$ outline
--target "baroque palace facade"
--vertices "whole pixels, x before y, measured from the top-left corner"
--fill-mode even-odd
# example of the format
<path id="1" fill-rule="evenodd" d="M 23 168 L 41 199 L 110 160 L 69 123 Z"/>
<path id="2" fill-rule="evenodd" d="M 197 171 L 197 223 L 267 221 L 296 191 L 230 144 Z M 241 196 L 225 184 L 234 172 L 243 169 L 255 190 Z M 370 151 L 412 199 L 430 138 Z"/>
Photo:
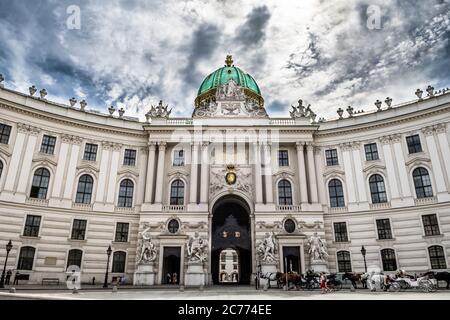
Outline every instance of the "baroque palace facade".
<path id="1" fill-rule="evenodd" d="M 384 104 L 377 100 L 375 110 L 367 112 L 337 109 L 339 118 L 332 120 L 318 119 L 315 113 L 300 100 L 287 118 L 268 117 L 259 87 L 252 77 L 233 65 L 231 57 L 227 57 L 226 65 L 209 75 L 201 84 L 191 118 L 171 118 L 169 109 L 162 102 L 148 110 L 146 123 L 127 116 L 111 107 L 108 115 L 87 110 L 85 100 L 78 105 L 73 97 L 68 106 L 47 101 L 45 89 L 37 93 L 34 85 L 26 95 L 0 86 L 0 264 L 5 263 L 5 245 L 11 239 L 13 246 L 6 266 L 28 283 L 41 283 L 43 279 L 66 279 L 68 266 L 79 266 L 82 282 L 102 281 L 108 267 L 109 281 L 121 277 L 125 282 L 146 285 L 172 283 L 191 285 L 233 282 L 251 284 L 257 271 L 291 271 L 303 273 L 310 268 L 334 272 L 363 272 L 366 266 L 378 266 L 386 272 L 404 269 L 409 272 L 448 269 L 450 246 L 450 140 L 448 125 L 450 118 L 450 91 L 435 92 L 430 86 L 424 92 L 418 90 L 413 101 L 395 106 L 388 97 Z M 314 242 L 323 252 L 314 258 Z M 361 253 L 362 245 L 366 251 L 365 257 Z M 109 261 L 107 254 L 109 245 L 111 252 Z"/>

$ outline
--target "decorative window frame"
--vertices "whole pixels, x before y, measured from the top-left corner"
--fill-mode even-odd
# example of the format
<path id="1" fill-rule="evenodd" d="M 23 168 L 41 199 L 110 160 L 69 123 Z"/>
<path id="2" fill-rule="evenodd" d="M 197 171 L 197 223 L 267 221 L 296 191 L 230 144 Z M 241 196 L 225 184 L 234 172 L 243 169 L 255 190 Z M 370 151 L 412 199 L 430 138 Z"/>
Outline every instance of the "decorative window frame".
<path id="1" fill-rule="evenodd" d="M 325 180 L 325 193 L 327 200 L 328 207 L 331 209 L 338 208 L 344 208 L 348 206 L 348 202 L 347 195 L 348 194 L 347 187 L 345 181 L 345 177 L 340 176 L 342 175 L 338 175 L 332 174 L 334 175 L 329 175 Z M 330 181 L 336 179 L 340 181 L 342 185 L 344 200 L 344 207 L 331 207 L 330 195 L 329 190 L 329 185 Z"/>
<path id="2" fill-rule="evenodd" d="M 68 240 L 68 241 L 73 242 L 86 242 L 88 238 L 89 225 L 90 223 L 89 219 L 82 217 L 76 217 L 76 216 L 72 218 L 69 231 Z M 73 239 L 72 240 L 72 235 L 74 223 L 75 220 L 84 220 L 86 221 L 85 236 L 83 240 Z"/>
<path id="3" fill-rule="evenodd" d="M 441 215 L 437 212 L 423 212 L 419 214 L 420 224 L 422 233 L 422 237 L 425 238 L 443 237 L 444 235 L 442 228 L 440 216 Z M 439 230 L 439 234 L 435 235 L 427 235 L 425 234 L 425 230 L 423 222 L 423 216 L 430 215 L 434 215 L 432 214 L 436 215 L 436 217 L 438 224 Z"/>
<path id="4" fill-rule="evenodd" d="M 95 171 L 87 170 L 80 170 L 77 174 L 75 178 L 75 184 L 73 187 L 72 203 L 76 203 L 76 199 L 79 182 L 79 180 L 82 176 L 87 175 L 91 176 L 93 180 L 93 184 L 91 198 L 91 202 L 88 204 L 90 205 L 94 203 L 96 198 L 96 194 L 98 181 L 98 177 L 96 172 Z"/>
<path id="5" fill-rule="evenodd" d="M 34 272 L 36 267 L 38 252 L 38 247 L 37 245 L 27 244 L 21 244 L 17 251 L 17 258 L 15 262 L 15 270 L 21 271 L 20 272 L 20 274 L 29 274 Z M 23 247 L 31 247 L 35 249 L 35 250 L 33 258 L 33 262 L 31 270 L 26 270 L 18 269 L 18 265 L 20 260 L 20 254 Z"/>
<path id="6" fill-rule="evenodd" d="M 381 246 L 378 251 L 380 266 L 382 272 L 396 272 L 394 271 L 385 271 L 383 266 L 383 262 L 382 258 L 381 251 L 385 249 L 390 249 L 394 251 L 394 252 L 396 263 L 397 270 L 400 269 L 401 269 L 397 250 L 392 246 Z"/>
<path id="7" fill-rule="evenodd" d="M 446 248 L 444 244 L 440 243 L 431 243 L 433 244 L 428 244 L 425 249 L 426 249 L 426 253 L 428 265 L 429 270 L 434 270 L 432 271 L 438 270 L 442 270 L 446 271 L 449 267 L 449 261 L 446 252 Z M 438 246 L 442 247 L 444 253 L 444 257 L 446 264 L 446 268 L 444 269 L 432 269 L 431 262 L 431 258 L 429 254 L 429 248 L 433 246 Z"/>
<path id="8" fill-rule="evenodd" d="M 50 174 L 49 182 L 46 197 L 45 199 L 38 199 L 41 200 L 47 200 L 51 198 L 55 176 L 56 167 L 50 166 L 47 162 L 43 161 L 38 161 L 40 162 L 37 162 L 32 166 L 31 173 L 29 177 L 28 185 L 26 191 L 26 197 L 29 198 L 30 196 L 32 185 L 33 179 L 36 171 L 41 168 L 45 168 L 45 169 L 49 170 Z"/>
<path id="9" fill-rule="evenodd" d="M 373 216 L 373 222 L 375 230 L 375 236 L 377 241 L 384 241 L 382 242 L 395 241 L 396 239 L 391 216 L 382 215 L 380 216 Z M 380 239 L 379 237 L 377 225 L 377 220 L 385 220 L 383 219 L 387 219 L 389 220 L 392 238 L 390 239 Z"/>
<path id="10" fill-rule="evenodd" d="M 351 243 L 351 239 L 349 229 L 349 221 L 346 219 L 335 219 L 331 221 L 332 225 L 332 237 L 333 235 L 332 242 L 334 244 L 346 244 Z M 347 237 L 347 241 L 336 241 L 336 238 L 334 224 L 336 223 L 345 223 L 346 225 Z M 339 250 L 341 250 L 340 248 Z"/>
<path id="11" fill-rule="evenodd" d="M 292 205 L 295 205 L 297 202 L 297 196 L 295 193 L 296 191 L 294 187 L 295 185 L 294 181 L 294 177 L 289 175 L 278 175 L 275 180 L 276 196 L 276 203 L 277 205 L 281 205 L 279 202 L 279 188 L 278 186 L 280 181 L 285 180 L 286 180 L 290 183 L 291 187 L 292 203 Z"/>
<path id="12" fill-rule="evenodd" d="M 392 198 L 390 190 L 389 182 L 387 179 L 387 174 L 383 171 L 382 171 L 377 167 L 376 169 L 372 169 L 367 171 L 365 174 L 365 180 L 366 192 L 369 204 L 379 204 L 381 203 L 373 203 L 372 198 L 372 196 L 370 188 L 370 183 L 369 181 L 372 176 L 377 174 L 381 176 L 383 179 L 386 195 L 386 202 L 382 202 L 381 204 L 384 203 L 390 203 Z M 395 177 L 392 178 L 395 179 Z"/>
<path id="13" fill-rule="evenodd" d="M 83 249 L 83 247 L 79 247 L 77 246 L 75 247 L 71 247 L 66 250 L 66 252 L 64 262 L 64 267 L 63 272 L 67 272 L 68 264 L 67 266 L 69 256 L 69 252 L 72 250 L 81 250 L 82 252 L 80 267 L 80 272 L 82 272 L 84 265 L 85 252 Z"/>
<path id="14" fill-rule="evenodd" d="M 41 237 L 42 228 L 44 219 L 44 217 L 43 215 L 34 213 L 26 212 L 23 219 L 21 231 L 20 236 L 21 238 L 34 239 L 40 239 Z M 38 216 L 41 218 L 40 222 L 38 235 L 36 237 L 30 236 L 25 236 L 24 233 L 26 224 L 27 216 L 30 216 L 28 215 Z"/>
<path id="15" fill-rule="evenodd" d="M 437 191 L 436 193 L 437 188 L 435 180 L 434 173 L 431 167 L 431 162 L 429 163 L 421 162 L 424 160 L 416 160 L 408 166 L 408 179 L 413 196 L 414 199 L 421 199 L 417 197 L 416 188 L 414 182 L 413 174 L 414 170 L 421 167 L 427 170 L 430 178 L 432 189 L 432 197 L 436 197 Z"/>
<path id="16" fill-rule="evenodd" d="M 347 249 L 337 249 L 334 256 L 335 256 L 336 269 L 336 273 L 344 273 L 339 271 L 338 257 L 338 253 L 344 251 L 344 252 L 348 252 L 350 257 L 351 272 L 354 272 L 354 266 L 353 261 L 352 254 L 351 250 Z"/>
<path id="17" fill-rule="evenodd" d="M 167 234 L 170 235 L 177 235 L 181 234 L 182 224 L 182 223 L 179 217 L 175 215 L 172 215 L 166 220 L 164 229 Z M 179 225 L 178 229 L 175 233 L 171 233 L 169 230 L 169 224 L 171 220 L 175 220 L 177 221 Z"/>
<path id="18" fill-rule="evenodd" d="M 299 234 L 300 232 L 300 226 L 296 218 L 293 216 L 289 214 L 282 219 L 281 224 L 281 229 L 283 234 L 288 235 L 292 235 Z M 295 227 L 294 231 L 290 233 L 286 231 L 285 226 L 285 222 L 288 220 L 292 220 L 294 223 Z"/>
<path id="19" fill-rule="evenodd" d="M 125 207 L 126 209 L 130 209 L 135 207 L 136 203 L 137 191 L 137 180 L 135 176 L 134 175 L 122 173 L 117 178 L 116 190 L 115 192 L 114 203 L 116 208 L 120 206 L 118 206 L 119 198 L 120 186 L 122 182 L 123 181 L 127 179 L 132 181 L 133 183 L 133 193 L 132 206 L 130 207 Z"/>
<path id="20" fill-rule="evenodd" d="M 126 274 L 128 269 L 128 251 L 124 249 L 115 249 L 117 250 L 113 250 L 111 254 L 111 271 L 110 273 L 114 275 L 119 274 Z M 124 271 L 122 272 L 113 272 L 114 256 L 114 254 L 117 252 L 124 252 L 125 254 Z"/>

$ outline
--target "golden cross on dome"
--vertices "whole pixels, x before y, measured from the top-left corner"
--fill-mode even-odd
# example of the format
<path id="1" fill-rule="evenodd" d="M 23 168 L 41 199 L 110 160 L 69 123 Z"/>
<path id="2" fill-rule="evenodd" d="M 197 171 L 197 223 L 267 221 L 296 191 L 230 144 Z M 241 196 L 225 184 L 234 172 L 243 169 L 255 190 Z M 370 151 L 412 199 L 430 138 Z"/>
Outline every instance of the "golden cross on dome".
<path id="1" fill-rule="evenodd" d="M 233 64 L 233 62 L 232 55 L 227 55 L 226 58 L 225 63 L 227 67 L 231 67 Z"/>

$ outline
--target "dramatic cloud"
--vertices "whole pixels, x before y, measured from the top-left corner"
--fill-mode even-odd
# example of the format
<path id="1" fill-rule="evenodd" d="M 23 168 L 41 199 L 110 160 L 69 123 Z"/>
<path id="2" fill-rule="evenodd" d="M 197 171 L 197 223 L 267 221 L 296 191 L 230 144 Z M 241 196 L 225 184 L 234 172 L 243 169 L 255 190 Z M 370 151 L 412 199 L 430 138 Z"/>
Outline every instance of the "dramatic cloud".
<path id="1" fill-rule="evenodd" d="M 413 0 L 330 1 L 316 0 L 283 3 L 273 0 L 267 2 L 228 0 L 210 1 L 202 0 L 174 1 L 116 0 L 105 2 L 82 0 L 0 1 L 0 72 L 6 77 L 6 86 L 25 93 L 32 84 L 49 91 L 49 99 L 66 103 L 71 96 L 88 101 L 88 107 L 105 112 L 109 104 L 126 108 L 129 116 L 143 117 L 146 110 L 161 99 L 174 108 L 175 116 L 191 116 L 196 93 L 204 77 L 224 64 L 226 54 L 233 54 L 235 64 L 253 76 L 261 88 L 269 114 L 279 116 L 288 116 L 289 106 L 301 98 L 321 117 L 334 117 L 336 108 L 351 105 L 358 109 L 374 109 L 373 101 L 390 96 L 397 103 L 413 99 L 416 87 L 425 88 L 429 83 L 437 88 L 450 87 L 450 0 L 417 1 Z M 80 29 L 68 29 L 66 22 L 70 15 L 66 9 L 72 5 L 78 6 L 81 12 Z"/>

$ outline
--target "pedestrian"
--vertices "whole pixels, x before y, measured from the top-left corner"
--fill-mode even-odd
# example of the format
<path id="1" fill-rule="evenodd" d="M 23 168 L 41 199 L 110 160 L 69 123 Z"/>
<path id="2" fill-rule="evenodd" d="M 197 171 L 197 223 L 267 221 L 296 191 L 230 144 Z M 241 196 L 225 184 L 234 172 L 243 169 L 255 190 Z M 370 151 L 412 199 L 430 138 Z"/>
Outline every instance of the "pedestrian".
<path id="1" fill-rule="evenodd" d="M 174 273 L 172 278 L 172 282 L 173 284 L 177 284 L 178 283 L 177 274 L 178 273 Z"/>
<path id="2" fill-rule="evenodd" d="M 327 293 L 329 289 L 328 289 L 326 281 L 327 280 L 325 275 L 322 271 L 320 274 L 320 284 L 321 292 L 322 294 Z"/>
<path id="3" fill-rule="evenodd" d="M 20 273 L 17 271 L 15 275 L 13 285 L 18 285 L 18 282 Z"/>
<path id="4" fill-rule="evenodd" d="M 167 284 L 170 284 L 171 282 L 171 280 L 172 278 L 170 273 L 167 273 L 166 278 Z"/>
<path id="5" fill-rule="evenodd" d="M 92 285 L 95 285 L 96 278 L 94 276 L 92 279 Z"/>
<path id="6" fill-rule="evenodd" d="M 11 284 L 10 283 L 10 279 L 12 275 L 12 271 L 13 270 L 9 269 L 6 274 L 5 283 L 7 285 Z"/>

